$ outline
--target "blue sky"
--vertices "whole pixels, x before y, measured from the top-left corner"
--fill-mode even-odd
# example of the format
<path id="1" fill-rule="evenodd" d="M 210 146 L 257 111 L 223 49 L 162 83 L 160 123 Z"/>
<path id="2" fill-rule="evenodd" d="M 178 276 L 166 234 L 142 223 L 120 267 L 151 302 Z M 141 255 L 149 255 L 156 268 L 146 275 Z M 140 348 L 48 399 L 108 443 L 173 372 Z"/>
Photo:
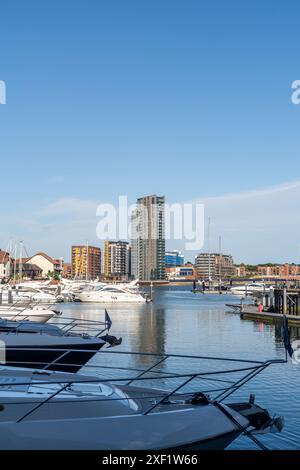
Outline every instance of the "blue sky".
<path id="1" fill-rule="evenodd" d="M 296 261 L 300 238 L 300 222 L 295 203 L 299 200 L 300 163 L 299 152 L 300 107 L 291 104 L 291 83 L 300 77 L 298 54 L 300 5 L 298 0 L 228 1 L 205 2 L 200 0 L 102 1 L 59 1 L 11 0 L 1 4 L 0 52 L 0 79 L 7 83 L 7 104 L 0 107 L 0 152 L 2 165 L 0 247 L 5 248 L 10 238 L 23 239 L 29 252 L 43 250 L 52 255 L 68 258 L 70 245 L 88 240 L 97 244 L 94 207 L 101 202 L 116 202 L 119 194 L 126 194 L 131 202 L 141 195 L 156 193 L 165 195 L 170 202 L 197 200 L 207 202 L 206 214 L 212 218 L 212 246 L 221 234 L 225 251 L 231 251 L 238 261 Z M 235 206 L 227 195 L 234 194 Z"/>

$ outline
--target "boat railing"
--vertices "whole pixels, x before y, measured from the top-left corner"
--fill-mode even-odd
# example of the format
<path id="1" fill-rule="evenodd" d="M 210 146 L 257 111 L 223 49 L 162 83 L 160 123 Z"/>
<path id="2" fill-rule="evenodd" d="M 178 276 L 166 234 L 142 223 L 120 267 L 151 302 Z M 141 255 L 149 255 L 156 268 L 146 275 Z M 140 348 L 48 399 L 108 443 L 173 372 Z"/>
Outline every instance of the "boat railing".
<path id="1" fill-rule="evenodd" d="M 3 304 L 1 303 L 0 307 L 6 307 L 7 312 L 8 311 L 12 311 L 17 310 L 17 312 L 28 309 L 31 305 L 31 301 L 27 299 L 19 299 L 17 300 L 11 304 Z"/>
<path id="2" fill-rule="evenodd" d="M 154 390 L 158 393 L 155 402 L 153 393 L 148 398 L 152 400 L 151 405 L 143 411 L 144 416 L 152 413 L 161 405 L 173 399 L 180 399 L 180 397 L 192 397 L 200 393 L 208 396 L 212 403 L 220 403 L 239 390 L 251 380 L 272 365 L 287 363 L 282 359 L 276 359 L 263 362 L 254 360 L 205 356 L 194 356 L 178 354 L 150 353 L 103 350 L 95 354 L 104 359 L 105 363 L 101 364 L 91 361 L 83 367 L 87 371 L 96 371 L 96 375 L 69 374 L 65 372 L 56 372 L 55 379 L 51 377 L 49 370 L 55 372 L 55 367 L 59 371 L 62 367 L 66 368 L 80 365 L 62 361 L 71 353 L 91 353 L 86 349 L 74 349 L 60 348 L 54 349 L 40 348 L 42 353 L 46 351 L 59 353 L 52 362 L 30 362 L 30 368 L 35 370 L 31 377 L 31 382 L 13 379 L 10 385 L 8 378 L 2 384 L 0 381 L 0 387 L 37 385 L 45 387 L 56 384 L 61 386 L 18 419 L 17 422 L 22 421 L 44 405 L 75 384 L 86 384 L 107 383 L 128 386 L 134 384 L 138 388 L 150 381 L 155 383 L 162 382 L 169 387 L 165 390 L 160 388 Z M 199 370 L 181 373 L 166 369 L 166 363 L 172 359 L 176 361 L 187 360 L 190 366 L 191 360 L 200 361 L 201 365 L 213 361 L 217 364 L 223 362 L 229 364 L 228 368 L 218 367 L 214 370 Z M 120 364 L 110 365 L 106 359 L 106 354 L 122 357 L 149 359 L 153 357 L 153 362 L 147 368 L 134 367 Z M 124 397 L 110 398 L 104 397 L 99 391 L 99 401 L 123 401 L 132 397 Z M 28 367 L 29 363 L 18 361 L 18 367 Z M 33 351 L 37 352 L 39 348 L 22 348 L 22 351 Z M 112 371 L 117 375 L 111 377 L 107 377 L 107 370 Z M 48 371 L 49 375 L 45 381 L 41 380 L 42 374 L 47 374 Z M 172 380 L 176 382 L 171 387 L 168 382 Z M 190 385 L 188 391 L 183 391 L 186 385 Z M 7 361 L 4 366 L 9 366 L 11 362 Z M 140 399 L 147 399 L 144 393 Z M 18 348 L 8 348 L 10 352 Z M 101 370 L 103 376 L 97 376 Z M 61 378 L 57 378 L 59 374 L 63 374 Z M 93 401 L 98 400 L 93 395 Z M 126 372 L 125 376 L 119 374 Z M 207 389 L 203 384 L 207 384 Z M 135 399 L 139 399 L 136 395 Z"/>
<path id="3" fill-rule="evenodd" d="M 58 326 L 62 331 L 66 335 L 71 333 L 76 334 L 81 334 L 86 333 L 93 336 L 98 337 L 110 328 L 111 325 L 106 321 L 86 319 L 82 319 L 74 317 L 60 316 L 58 321 L 56 321 L 52 318 L 48 324 Z"/>
<path id="4" fill-rule="evenodd" d="M 111 325 L 106 321 L 101 321 L 62 316 L 59 316 L 57 321 L 55 316 L 46 324 L 49 326 L 56 326 L 60 328 L 63 336 L 74 334 L 80 335 L 87 334 L 94 337 L 98 337 L 103 334 L 109 329 Z M 8 334 L 14 333 L 18 333 L 22 328 L 22 323 L 21 323 L 10 330 Z M 7 321 L 18 321 L 18 314 L 17 314 Z M 30 315 L 26 316 L 19 314 L 22 316 L 22 320 L 30 320 L 31 316 Z M 44 332 L 44 324 L 43 323 L 40 329 L 35 331 L 42 333 Z M 1 317 L 1 311 L 0 314 Z"/>

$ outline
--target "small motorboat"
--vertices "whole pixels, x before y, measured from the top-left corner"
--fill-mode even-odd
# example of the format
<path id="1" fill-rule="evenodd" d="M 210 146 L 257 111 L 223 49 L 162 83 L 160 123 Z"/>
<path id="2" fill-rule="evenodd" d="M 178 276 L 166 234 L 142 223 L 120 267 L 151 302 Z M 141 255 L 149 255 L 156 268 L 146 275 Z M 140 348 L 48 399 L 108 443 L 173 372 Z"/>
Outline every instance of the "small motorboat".
<path id="1" fill-rule="evenodd" d="M 206 360 L 219 362 L 220 358 L 198 358 L 187 356 L 143 354 L 144 361 L 154 355 L 155 363 L 142 371 L 137 368 L 137 375 L 132 375 L 133 368 L 128 369 L 128 377 L 105 378 L 108 373 L 108 358 L 105 351 L 98 354 L 105 360 L 100 378 L 97 374 L 87 375 L 0 366 L 0 449 L 11 450 L 179 450 L 224 449 L 241 434 L 245 434 L 262 448 L 266 448 L 254 434 L 281 430 L 284 422 L 279 418 L 272 419 L 267 410 L 255 404 L 254 395 L 246 402 L 224 403 L 242 385 L 272 364 L 282 362 L 278 360 L 265 362 L 243 361 L 224 359 L 231 362 L 228 371 L 215 367 L 209 371 L 178 373 L 168 371 L 165 362 L 173 358 L 177 364 L 185 357 L 190 365 L 192 359 L 201 359 L 201 365 Z M 159 386 L 144 386 L 148 380 L 164 383 L 173 379 L 173 386 L 167 390 Z M 200 390 L 215 380 L 219 387 L 210 385 L 215 397 Z M 234 381 L 222 380 L 221 373 L 227 377 L 231 374 L 240 374 Z M 130 353 L 122 352 L 120 357 Z M 124 367 L 119 367 L 124 374 Z"/>

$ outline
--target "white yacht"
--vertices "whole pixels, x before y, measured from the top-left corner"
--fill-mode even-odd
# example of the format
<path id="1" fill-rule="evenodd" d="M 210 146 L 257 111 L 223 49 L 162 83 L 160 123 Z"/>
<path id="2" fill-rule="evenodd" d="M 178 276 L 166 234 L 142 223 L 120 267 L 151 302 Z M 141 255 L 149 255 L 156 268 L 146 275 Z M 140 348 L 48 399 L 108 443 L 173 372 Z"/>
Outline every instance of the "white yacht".
<path id="1" fill-rule="evenodd" d="M 24 309 L 10 308 L 6 308 L 3 306 L 1 306 L 0 311 L 0 319 L 23 321 L 27 320 L 41 323 L 45 323 L 56 315 L 56 312 L 46 309 L 42 309 L 34 308 L 32 309 L 28 308 Z"/>
<path id="2" fill-rule="evenodd" d="M 244 285 L 232 287 L 230 290 L 231 294 L 236 295 L 243 296 L 252 295 L 256 293 L 270 293 L 273 289 L 273 287 L 267 287 L 264 283 L 260 283 L 252 282 L 254 283 L 249 283 Z"/>
<path id="3" fill-rule="evenodd" d="M 7 303 L 10 295 L 11 295 L 11 299 L 13 303 L 21 303 L 32 302 L 42 304 L 56 304 L 59 300 L 56 295 L 49 292 L 44 292 L 40 289 L 36 289 L 30 288 L 32 289 L 20 290 L 22 289 L 2 290 L 2 301 Z"/>
<path id="4" fill-rule="evenodd" d="M 135 290 L 121 286 L 117 285 L 106 285 L 106 286 L 89 290 L 85 290 L 81 292 L 76 295 L 77 300 L 82 302 L 105 303 L 145 303 L 147 300 L 147 298 L 139 292 Z"/>

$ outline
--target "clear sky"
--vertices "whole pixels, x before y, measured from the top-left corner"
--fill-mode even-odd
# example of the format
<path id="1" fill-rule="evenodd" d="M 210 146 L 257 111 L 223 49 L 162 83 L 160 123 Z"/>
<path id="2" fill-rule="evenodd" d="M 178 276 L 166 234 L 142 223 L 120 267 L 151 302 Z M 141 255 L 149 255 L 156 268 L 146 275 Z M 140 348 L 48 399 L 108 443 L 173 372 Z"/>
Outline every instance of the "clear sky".
<path id="1" fill-rule="evenodd" d="M 300 238 L 299 202 L 300 198 L 300 107 L 291 103 L 291 83 L 300 78 L 299 46 L 300 40 L 300 2 L 296 0 L 219 0 L 212 2 L 197 0 L 86 0 L 11 0 L 0 5 L 0 78 L 7 84 L 7 104 L 0 107 L 1 204 L 0 247 L 4 249 L 10 238 L 23 239 L 29 252 L 43 250 L 54 256 L 68 258 L 71 243 L 97 242 L 95 208 L 101 202 L 116 202 L 119 194 L 127 194 L 130 201 L 147 194 L 165 194 L 170 202 L 197 200 L 207 203 L 206 216 L 212 217 L 212 245 L 216 248 L 218 236 L 222 235 L 225 251 L 230 251 L 238 261 L 296 261 Z"/>

